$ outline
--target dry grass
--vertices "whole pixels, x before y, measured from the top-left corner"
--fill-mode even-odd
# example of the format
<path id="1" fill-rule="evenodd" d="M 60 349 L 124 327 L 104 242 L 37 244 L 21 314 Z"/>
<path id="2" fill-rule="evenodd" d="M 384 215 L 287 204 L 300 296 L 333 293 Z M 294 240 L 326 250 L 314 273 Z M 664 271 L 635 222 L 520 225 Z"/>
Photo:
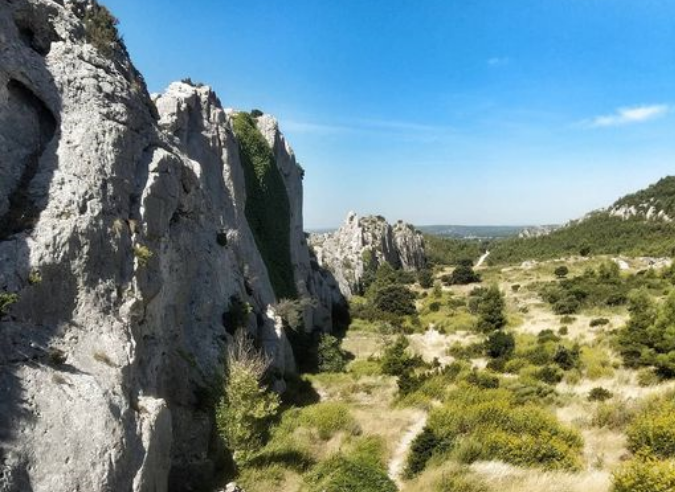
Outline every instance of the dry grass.
<path id="1" fill-rule="evenodd" d="M 407 337 L 410 342 L 410 348 L 414 353 L 419 355 L 427 362 L 432 362 L 436 357 L 442 365 L 451 363 L 454 359 L 452 356 L 447 355 L 447 350 L 456 343 L 467 345 L 480 341 L 480 339 L 476 334 L 464 331 L 461 331 L 450 334 L 443 334 L 433 329 L 429 329 L 422 334 L 413 334 Z"/>
<path id="2" fill-rule="evenodd" d="M 538 469 L 523 469 L 499 462 L 477 462 L 470 467 L 474 474 L 482 479 L 488 486 L 486 490 L 497 492 L 604 492 L 610 491 L 611 483 L 611 474 L 607 471 L 591 469 L 576 473 L 564 472 L 542 471 Z"/>

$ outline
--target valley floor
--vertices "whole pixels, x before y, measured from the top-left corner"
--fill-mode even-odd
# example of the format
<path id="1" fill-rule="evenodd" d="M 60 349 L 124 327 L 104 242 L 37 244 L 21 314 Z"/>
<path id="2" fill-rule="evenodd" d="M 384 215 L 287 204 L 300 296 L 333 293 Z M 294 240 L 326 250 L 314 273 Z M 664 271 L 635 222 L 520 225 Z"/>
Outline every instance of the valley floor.
<path id="1" fill-rule="evenodd" d="M 318 419 L 336 419 L 323 434 L 320 428 L 325 422 L 312 422 L 311 418 L 297 417 L 295 427 L 286 429 L 297 456 L 286 453 L 286 459 L 264 460 L 242 472 L 241 483 L 248 492 L 289 491 L 307 491 L 306 478 L 318 466 L 338 454 L 349 456 L 370 441 L 381 467 L 401 491 L 535 492 L 608 492 L 612 490 L 613 474 L 631 456 L 626 439 L 626 428 L 639 407 L 655 395 L 663 395 L 675 389 L 674 383 L 646 379 L 643 372 L 624 367 L 612 344 L 612 336 L 630 317 L 625 306 L 585 308 L 570 317 L 554 314 L 549 304 L 543 301 L 537 289 L 544 283 L 557 281 L 553 270 L 564 263 L 569 269 L 569 276 L 580 275 L 590 267 L 597 268 L 606 258 L 546 262 L 506 268 L 483 267 L 483 285 L 496 284 L 504 294 L 508 322 L 506 330 L 515 336 L 518 368 L 500 373 L 484 370 L 491 360 L 478 348 L 486 337 L 475 329 L 475 318 L 464 306 L 475 286 L 444 286 L 441 291 L 417 287 L 419 323 L 405 330 L 409 353 L 419 355 L 429 367 L 435 367 L 440 374 L 461 363 L 479 373 L 496 374 L 500 385 L 518 397 L 524 393 L 529 405 L 549 414 L 560 425 L 581 437 L 580 452 L 573 465 L 524 466 L 497 460 L 474 459 L 455 452 L 429 459 L 423 469 L 414 474 L 406 473 L 412 446 L 427 424 L 430 415 L 447 403 L 454 393 L 468 386 L 460 377 L 443 383 L 428 382 L 403 397 L 398 389 L 396 377 L 383 374 L 380 361 L 385 351 L 400 336 L 378 323 L 355 319 L 341 346 L 354 357 L 344 373 L 322 373 L 302 377 L 317 393 L 317 400 L 298 411 L 303 414 L 330 405 L 338 405 L 339 417 L 322 416 Z M 579 362 L 575 367 L 561 372 L 560 381 L 534 382 L 540 368 L 525 360 L 547 343 L 579 348 Z M 589 395 L 598 388 L 606 390 L 608 396 L 594 400 Z M 437 279 L 452 269 L 436 271 Z M 500 391 L 486 387 L 483 391 Z"/>

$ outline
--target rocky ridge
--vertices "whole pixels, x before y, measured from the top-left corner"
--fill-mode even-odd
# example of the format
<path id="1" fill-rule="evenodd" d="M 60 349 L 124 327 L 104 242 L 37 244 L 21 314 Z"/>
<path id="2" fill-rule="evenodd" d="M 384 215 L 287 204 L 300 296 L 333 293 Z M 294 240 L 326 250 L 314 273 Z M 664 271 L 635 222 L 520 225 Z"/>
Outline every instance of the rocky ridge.
<path id="1" fill-rule="evenodd" d="M 247 218 L 247 198 L 240 143 L 232 125 L 233 113 L 226 112 L 209 87 L 178 82 L 152 100 L 118 37 L 101 41 L 92 35 L 89 16 L 102 14 L 96 4 L 88 0 L 14 0 L 0 3 L 0 152 L 4 157 L 0 175 L 0 424 L 0 491 L 188 491 L 209 487 L 223 456 L 209 410 L 222 368 L 223 350 L 233 330 L 227 314 L 237 302 L 249 307 L 245 327 L 271 357 L 279 373 L 294 371 L 294 357 L 275 307 L 277 297 Z M 290 257 L 297 294 L 315 299 L 305 307 L 305 329 L 330 330 L 332 310 L 342 299 L 332 276 L 312 263 L 302 227 L 302 172 L 273 117 L 257 117 L 255 125 L 271 146 L 289 198 L 291 220 Z"/>
<path id="2" fill-rule="evenodd" d="M 376 269 L 381 263 L 388 263 L 394 267 L 406 270 L 420 270 L 426 266 L 426 259 L 423 235 L 411 225 L 400 221 L 391 226 L 382 216 L 371 216 L 359 217 L 354 212 L 350 212 L 341 227 L 335 232 L 323 234 L 311 234 L 310 244 L 318 263 L 333 274 L 344 296 L 349 297 L 360 292 L 362 288 L 361 281 L 367 269 Z"/>

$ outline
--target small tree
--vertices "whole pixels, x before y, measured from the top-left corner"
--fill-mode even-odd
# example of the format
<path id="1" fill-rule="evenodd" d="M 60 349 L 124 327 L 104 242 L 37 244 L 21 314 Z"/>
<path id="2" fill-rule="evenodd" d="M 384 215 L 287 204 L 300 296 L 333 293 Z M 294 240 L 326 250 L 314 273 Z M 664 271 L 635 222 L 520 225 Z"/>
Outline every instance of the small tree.
<path id="1" fill-rule="evenodd" d="M 486 351 L 488 356 L 492 358 L 507 358 L 511 356 L 515 349 L 515 340 L 512 334 L 499 330 L 490 334 L 486 342 Z"/>
<path id="2" fill-rule="evenodd" d="M 318 351 L 318 369 L 322 372 L 343 372 L 347 363 L 347 354 L 340 346 L 340 340 L 332 335 L 326 334 L 322 334 L 320 338 L 317 351 Z"/>
<path id="3" fill-rule="evenodd" d="M 263 377 L 269 367 L 270 359 L 257 350 L 250 339 L 243 330 L 238 330 L 228 347 L 226 358 L 226 371 L 223 396 L 216 407 L 216 423 L 219 433 L 232 453 L 236 464 L 243 463 L 261 446 L 270 421 L 276 414 L 279 407 L 279 398 L 277 394 L 269 391 L 261 383 Z"/>
<path id="4" fill-rule="evenodd" d="M 503 295 L 497 286 L 494 285 L 489 288 L 484 290 L 478 302 L 477 311 L 479 318 L 479 328 L 486 333 L 503 328 L 507 322 L 504 312 L 505 304 Z"/>
<path id="5" fill-rule="evenodd" d="M 415 295 L 408 288 L 402 285 L 393 284 L 375 291 L 373 303 L 376 308 L 382 311 L 399 315 L 411 315 L 416 313 L 415 304 L 414 305 Z"/>
<path id="6" fill-rule="evenodd" d="M 568 267 L 563 265 L 556 268 L 554 271 L 555 276 L 560 279 L 566 278 L 569 272 L 569 271 Z"/>
<path id="7" fill-rule="evenodd" d="M 433 280 L 433 275 L 430 269 L 422 269 L 418 274 L 418 280 L 420 285 L 423 289 L 427 289 L 432 288 L 434 283 Z"/>
<path id="8" fill-rule="evenodd" d="M 407 372 L 418 365 L 420 361 L 408 354 L 406 350 L 409 345 L 409 341 L 405 336 L 401 335 L 390 345 L 386 347 L 380 362 L 383 373 L 392 376 L 399 376 Z"/>
<path id="9" fill-rule="evenodd" d="M 463 285 L 480 282 L 481 278 L 479 274 L 475 273 L 471 265 L 462 264 L 462 265 L 457 266 L 450 276 L 443 279 L 450 285 Z"/>

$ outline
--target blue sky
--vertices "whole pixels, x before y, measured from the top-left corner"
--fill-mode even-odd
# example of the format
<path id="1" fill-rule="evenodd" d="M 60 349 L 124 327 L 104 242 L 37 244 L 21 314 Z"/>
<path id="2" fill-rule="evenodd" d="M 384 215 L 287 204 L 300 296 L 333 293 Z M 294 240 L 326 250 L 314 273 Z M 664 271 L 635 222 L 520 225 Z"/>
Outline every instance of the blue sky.
<path id="1" fill-rule="evenodd" d="M 121 21 L 120 27 L 133 59 L 153 92 L 160 92 L 172 81 L 189 76 L 214 87 L 225 106 L 246 109 L 259 108 L 277 117 L 305 170 L 305 223 L 310 228 L 339 225 L 348 211 L 382 214 L 391 220 L 402 218 L 417 224 L 527 224 L 564 222 L 675 172 L 675 2 L 669 0 L 217 0 L 103 0 Z"/>

